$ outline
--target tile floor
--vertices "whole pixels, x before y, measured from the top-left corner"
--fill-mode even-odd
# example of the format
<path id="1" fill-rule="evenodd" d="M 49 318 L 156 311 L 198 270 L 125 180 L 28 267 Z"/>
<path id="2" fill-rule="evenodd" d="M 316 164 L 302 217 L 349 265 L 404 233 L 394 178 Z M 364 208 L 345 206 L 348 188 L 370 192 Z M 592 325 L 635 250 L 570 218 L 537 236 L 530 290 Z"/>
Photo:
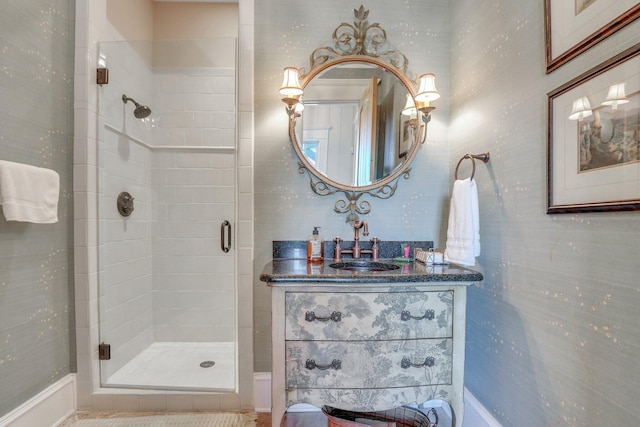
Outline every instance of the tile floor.
<path id="1" fill-rule="evenodd" d="M 321 412 L 314 412 L 312 413 L 293 413 L 287 414 L 281 427 L 327 427 L 328 423 L 327 419 Z M 104 413 L 96 412 L 84 413 L 80 412 L 73 415 L 68 419 L 62 423 L 59 427 L 73 427 L 75 421 L 80 419 L 97 418 L 108 418 L 116 414 L 112 413 Z M 257 418 L 255 427 L 271 427 L 272 423 L 271 413 L 257 413 Z M 165 413 L 117 413 L 118 417 L 132 417 L 132 424 L 137 416 L 161 415 Z"/>
<path id="2" fill-rule="evenodd" d="M 157 418 L 157 426 L 175 425 L 173 423 L 186 426 L 204 425 L 200 423 L 210 424 L 201 418 L 184 418 L 196 413 L 182 412 L 83 412 L 81 411 L 74 414 L 60 424 L 59 427 L 73 427 L 79 424 L 88 422 L 99 425 L 105 424 L 106 425 L 148 426 L 150 421 Z M 256 419 L 255 424 L 250 424 L 256 427 L 271 427 L 271 420 L 270 413 L 262 414 L 243 411 L 236 412 L 240 417 L 237 421 L 238 425 L 246 426 L 252 419 Z M 231 422 L 228 417 L 223 420 L 219 420 L 218 423 L 222 422 L 225 426 L 236 427 L 236 422 Z M 167 416 L 173 416 L 170 423 Z M 152 421 L 155 427 L 156 422 Z M 198 414 L 203 414 L 203 412 L 198 412 Z"/>

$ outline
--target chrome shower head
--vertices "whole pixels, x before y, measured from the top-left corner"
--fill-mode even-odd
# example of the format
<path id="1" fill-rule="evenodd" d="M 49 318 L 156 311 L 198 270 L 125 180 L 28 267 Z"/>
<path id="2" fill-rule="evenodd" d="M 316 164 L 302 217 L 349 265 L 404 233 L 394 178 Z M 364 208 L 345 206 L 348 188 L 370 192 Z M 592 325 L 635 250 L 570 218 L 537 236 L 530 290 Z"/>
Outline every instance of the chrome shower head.
<path id="1" fill-rule="evenodd" d="M 129 101 L 133 102 L 135 106 L 134 112 L 134 116 L 139 119 L 142 119 L 147 117 L 151 114 L 151 110 L 149 107 L 141 105 L 132 98 L 127 97 L 124 93 L 122 97 L 122 99 L 125 104 Z"/>

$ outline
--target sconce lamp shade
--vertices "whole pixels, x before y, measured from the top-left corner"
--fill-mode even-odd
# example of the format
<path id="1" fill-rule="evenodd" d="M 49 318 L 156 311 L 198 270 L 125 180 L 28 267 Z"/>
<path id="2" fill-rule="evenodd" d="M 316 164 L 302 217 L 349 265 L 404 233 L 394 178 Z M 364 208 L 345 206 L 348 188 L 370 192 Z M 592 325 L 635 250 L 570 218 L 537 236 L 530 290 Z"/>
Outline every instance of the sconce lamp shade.
<path id="1" fill-rule="evenodd" d="M 297 103 L 296 102 L 294 110 L 296 114 L 301 114 L 303 111 L 305 107 L 301 96 L 300 96 Z"/>
<path id="2" fill-rule="evenodd" d="M 406 101 L 406 103 L 402 110 L 402 115 L 411 116 L 416 114 L 417 110 L 413 99 L 411 95 L 412 94 L 407 94 Z"/>
<path id="3" fill-rule="evenodd" d="M 569 117 L 570 120 L 581 120 L 592 115 L 592 110 L 588 99 L 585 95 L 584 97 L 578 99 L 574 101 L 571 113 Z"/>
<path id="4" fill-rule="evenodd" d="M 612 109 L 617 109 L 618 105 L 628 103 L 629 101 L 626 96 L 625 92 L 625 88 L 626 82 L 616 83 L 610 86 L 609 90 L 604 102 L 602 102 L 602 105 L 607 105 L 612 107 Z"/>
<path id="5" fill-rule="evenodd" d="M 281 94 L 287 97 L 292 97 L 302 95 L 303 91 L 299 82 L 299 72 L 297 68 L 293 67 L 286 67 L 284 70 L 284 76 L 282 85 L 279 91 Z"/>
<path id="6" fill-rule="evenodd" d="M 419 79 L 419 87 L 417 95 L 415 97 L 415 102 L 428 102 L 436 100 L 440 98 L 440 95 L 437 90 L 435 86 L 435 74 L 422 74 Z"/>

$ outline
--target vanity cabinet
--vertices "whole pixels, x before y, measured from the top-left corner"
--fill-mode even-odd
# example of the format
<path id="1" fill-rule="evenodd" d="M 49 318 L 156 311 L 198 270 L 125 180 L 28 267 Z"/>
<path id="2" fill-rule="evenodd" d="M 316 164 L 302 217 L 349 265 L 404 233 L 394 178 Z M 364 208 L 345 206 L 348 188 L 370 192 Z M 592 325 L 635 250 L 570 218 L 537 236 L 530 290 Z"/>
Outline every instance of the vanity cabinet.
<path id="1" fill-rule="evenodd" d="M 413 402 L 421 403 L 433 399 L 447 400 L 452 407 L 457 427 L 462 424 L 466 289 L 470 282 L 352 283 L 321 283 L 271 282 L 272 294 L 272 414 L 273 426 L 278 426 L 286 408 L 299 402 L 317 406 L 328 405 L 346 409 L 367 411 L 387 409 Z"/>

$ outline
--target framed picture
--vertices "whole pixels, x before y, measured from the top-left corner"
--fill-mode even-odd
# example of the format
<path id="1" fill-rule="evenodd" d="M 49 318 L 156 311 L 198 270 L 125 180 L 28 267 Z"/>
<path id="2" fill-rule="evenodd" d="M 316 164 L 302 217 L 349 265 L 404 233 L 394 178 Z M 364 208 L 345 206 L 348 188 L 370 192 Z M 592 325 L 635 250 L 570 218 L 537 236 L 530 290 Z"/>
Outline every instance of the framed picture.
<path id="1" fill-rule="evenodd" d="M 400 114 L 400 130 L 398 152 L 398 157 L 402 158 L 406 156 L 417 135 L 418 127 L 418 119 L 414 115 L 410 115 Z"/>
<path id="2" fill-rule="evenodd" d="M 546 72 L 549 73 L 640 17 L 640 4 L 635 0 L 545 0 L 546 65 Z"/>
<path id="3" fill-rule="evenodd" d="M 551 92 L 548 96 L 547 213 L 564 213 L 633 210 L 640 210 L 640 43 Z"/>

